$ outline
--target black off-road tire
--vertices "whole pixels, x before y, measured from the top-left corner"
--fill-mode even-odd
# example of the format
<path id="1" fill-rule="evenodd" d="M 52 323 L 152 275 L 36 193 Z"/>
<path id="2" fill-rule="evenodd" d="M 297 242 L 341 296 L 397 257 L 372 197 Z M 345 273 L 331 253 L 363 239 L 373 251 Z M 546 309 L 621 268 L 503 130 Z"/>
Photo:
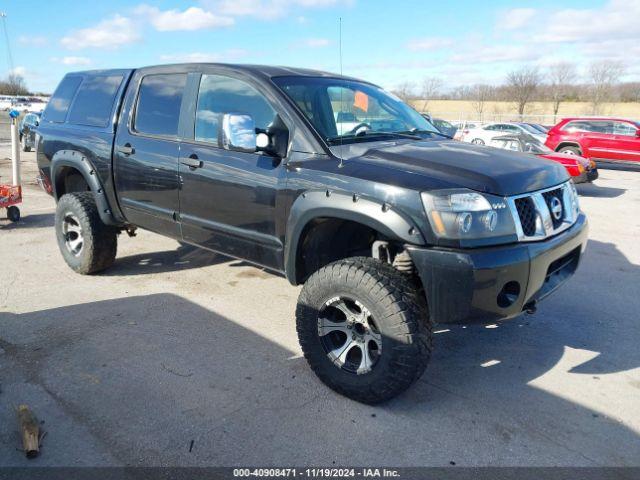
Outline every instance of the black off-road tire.
<path id="1" fill-rule="evenodd" d="M 432 328 L 426 303 L 421 292 L 411 277 L 400 272 L 388 264 L 371 258 L 355 257 L 335 262 L 315 272 L 306 282 L 299 296 L 296 314 L 298 336 L 305 358 L 320 380 L 337 392 L 356 401 L 368 404 L 376 404 L 393 398 L 408 388 L 423 374 L 430 357 L 432 346 Z M 358 374 L 336 365 L 329 357 L 319 334 L 319 314 L 328 302 L 338 296 L 356 299 L 368 309 L 381 335 L 382 349 L 377 361 L 367 373 Z"/>
<path id="2" fill-rule="evenodd" d="M 117 246 L 117 236 L 118 230 L 104 224 L 100 218 L 92 192 L 81 192 L 63 195 L 58 202 L 55 217 L 55 232 L 59 247 L 64 259 L 71 269 L 80 274 L 90 274 L 99 272 L 111 266 L 116 258 Z M 82 230 L 83 246 L 77 254 L 72 253 L 66 245 L 67 239 L 63 230 L 64 219 L 69 215 L 76 219 Z"/>
<path id="3" fill-rule="evenodd" d="M 558 153 L 570 154 L 579 156 L 583 155 L 579 147 L 573 146 L 567 146 L 560 148 L 558 151 Z"/>

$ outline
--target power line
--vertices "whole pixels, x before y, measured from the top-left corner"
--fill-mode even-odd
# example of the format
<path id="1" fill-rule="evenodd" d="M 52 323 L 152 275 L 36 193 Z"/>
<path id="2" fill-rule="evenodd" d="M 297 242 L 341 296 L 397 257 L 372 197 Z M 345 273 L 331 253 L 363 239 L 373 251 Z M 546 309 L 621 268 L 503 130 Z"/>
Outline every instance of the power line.
<path id="1" fill-rule="evenodd" d="M 7 28 L 6 24 L 6 20 L 7 14 L 4 12 L 0 12 L 0 17 L 2 20 L 2 24 L 4 32 L 5 39 L 7 52 L 8 61 L 10 70 L 10 73 L 14 73 L 14 66 L 9 37 Z"/>

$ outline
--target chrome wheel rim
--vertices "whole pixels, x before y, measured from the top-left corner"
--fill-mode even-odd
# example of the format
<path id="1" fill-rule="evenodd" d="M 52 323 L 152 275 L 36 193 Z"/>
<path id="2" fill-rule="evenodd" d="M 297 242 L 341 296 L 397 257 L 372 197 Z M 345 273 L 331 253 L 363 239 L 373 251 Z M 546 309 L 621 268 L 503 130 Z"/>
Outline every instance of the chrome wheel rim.
<path id="1" fill-rule="evenodd" d="M 77 216 L 69 212 L 64 215 L 62 226 L 62 232 L 64 239 L 65 246 L 70 253 L 75 256 L 79 256 L 82 251 L 84 243 L 83 238 L 83 233 L 81 225 Z"/>
<path id="2" fill-rule="evenodd" d="M 336 367 L 357 375 L 369 373 L 379 361 L 382 351 L 382 337 L 373 317 L 369 310 L 359 301 L 343 296 L 337 296 L 327 301 L 320 310 L 318 318 L 318 334 L 322 345 L 329 359 Z"/>

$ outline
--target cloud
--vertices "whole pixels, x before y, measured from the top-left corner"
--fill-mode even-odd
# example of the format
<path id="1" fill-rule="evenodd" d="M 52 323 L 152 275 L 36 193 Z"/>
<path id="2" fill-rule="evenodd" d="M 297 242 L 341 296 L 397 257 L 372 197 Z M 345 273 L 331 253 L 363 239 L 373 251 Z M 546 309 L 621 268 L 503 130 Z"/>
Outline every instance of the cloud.
<path id="1" fill-rule="evenodd" d="M 64 57 L 51 57 L 51 61 L 65 65 L 71 66 L 78 65 L 89 65 L 92 63 L 90 58 L 86 57 L 76 56 L 66 56 Z"/>
<path id="2" fill-rule="evenodd" d="M 17 75 L 23 77 L 27 76 L 28 74 L 26 67 L 22 66 L 16 66 L 15 68 L 11 69 L 7 72 L 11 75 Z"/>
<path id="3" fill-rule="evenodd" d="M 204 3 L 211 6 L 211 10 L 221 14 L 235 17 L 242 16 L 250 16 L 265 20 L 271 20 L 285 16 L 293 9 L 298 8 L 324 8 L 340 4 L 352 5 L 356 0 L 205 0 Z"/>
<path id="4" fill-rule="evenodd" d="M 331 41 L 325 38 L 308 38 L 303 41 L 302 44 L 303 45 L 310 48 L 320 48 L 328 46 L 331 44 Z"/>
<path id="5" fill-rule="evenodd" d="M 569 42 L 576 43 L 583 42 L 592 43 L 617 39 L 640 41 L 640 29 L 637 22 L 640 17 L 640 1 L 612 0 L 600 8 L 584 9 L 565 9 L 556 11 L 552 14 L 536 28 L 537 33 L 534 37 L 534 41 L 554 43 Z"/>
<path id="6" fill-rule="evenodd" d="M 537 13 L 536 9 L 528 8 L 515 8 L 506 11 L 499 15 L 497 26 L 499 29 L 508 30 L 516 30 L 530 25 L 532 19 Z"/>
<path id="7" fill-rule="evenodd" d="M 449 38 L 439 37 L 426 37 L 428 38 L 415 39 L 411 40 L 407 45 L 407 49 L 414 51 L 429 51 L 436 50 L 447 47 L 452 46 L 453 40 Z"/>
<path id="8" fill-rule="evenodd" d="M 249 53 L 245 50 L 239 49 L 232 49 L 222 52 L 193 52 L 187 53 L 165 54 L 160 56 L 160 60 L 163 62 L 174 63 L 189 63 L 193 62 L 198 63 L 204 63 L 227 62 L 234 61 L 243 57 Z"/>
<path id="9" fill-rule="evenodd" d="M 43 36 L 30 36 L 22 35 L 18 37 L 18 42 L 20 45 L 32 47 L 42 47 L 47 45 L 48 41 L 47 37 Z"/>
<path id="10" fill-rule="evenodd" d="M 157 31 L 191 31 L 232 26 L 235 22 L 233 18 L 226 16 L 219 16 L 198 7 L 190 7 L 183 11 L 176 9 L 162 11 L 156 7 L 145 5 L 141 5 L 134 10 L 136 14 L 146 17 Z"/>
<path id="11" fill-rule="evenodd" d="M 136 27 L 131 20 L 131 19 L 120 15 L 116 15 L 108 19 L 100 22 L 92 27 L 76 30 L 63 37 L 60 41 L 61 45 L 67 49 L 74 50 L 89 48 L 114 49 L 140 40 L 140 36 Z"/>

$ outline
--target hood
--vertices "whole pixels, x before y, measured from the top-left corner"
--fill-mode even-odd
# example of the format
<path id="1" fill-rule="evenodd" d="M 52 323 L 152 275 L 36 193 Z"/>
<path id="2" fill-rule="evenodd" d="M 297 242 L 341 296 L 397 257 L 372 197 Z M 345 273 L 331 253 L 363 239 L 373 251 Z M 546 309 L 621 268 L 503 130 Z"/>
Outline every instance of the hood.
<path id="1" fill-rule="evenodd" d="M 411 188 L 467 188 L 478 191 L 505 196 L 520 194 L 553 186 L 563 182 L 569 178 L 564 167 L 559 164 L 530 155 L 450 140 L 426 140 L 422 141 L 373 142 L 343 145 L 341 153 L 340 147 L 332 147 L 332 153 L 344 159 L 345 164 L 355 173 L 375 166 L 386 168 L 388 176 L 394 179 L 394 183 L 398 183 L 398 177 L 404 177 L 404 186 Z"/>

